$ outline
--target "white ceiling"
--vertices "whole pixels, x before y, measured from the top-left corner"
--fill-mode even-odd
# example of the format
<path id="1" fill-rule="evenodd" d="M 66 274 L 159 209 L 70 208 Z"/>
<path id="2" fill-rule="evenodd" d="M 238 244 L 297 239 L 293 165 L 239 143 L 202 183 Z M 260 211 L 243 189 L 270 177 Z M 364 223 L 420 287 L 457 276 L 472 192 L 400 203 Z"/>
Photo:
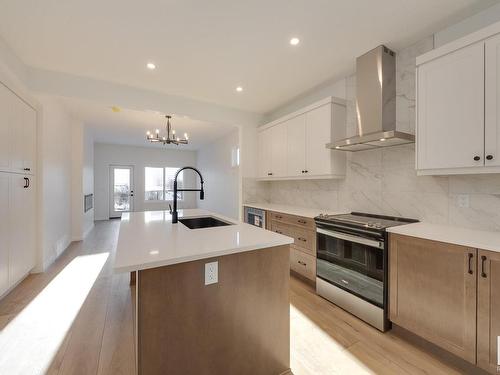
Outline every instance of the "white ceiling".
<path id="1" fill-rule="evenodd" d="M 207 0 L 43 0 L 0 0 L 0 34 L 26 64 L 30 66 L 139 87 L 260 113 L 268 112 L 301 93 L 329 79 L 339 78 L 353 71 L 355 57 L 382 43 L 396 50 L 412 43 L 497 2 L 493 0 Z M 298 47 L 291 47 L 288 42 L 291 36 L 297 36 L 302 40 Z M 149 60 L 157 65 L 156 71 L 148 71 L 145 66 Z M 237 85 L 245 87 L 242 93 L 234 92 Z"/>
<path id="2" fill-rule="evenodd" d="M 113 112 L 110 106 L 106 106 L 98 103 L 71 98 L 59 98 L 60 101 L 75 118 L 82 121 L 91 131 L 95 142 L 162 148 L 168 148 L 182 150 L 197 150 L 202 146 L 212 142 L 236 129 L 236 127 L 225 125 L 218 125 L 193 119 L 182 115 L 172 114 L 171 124 L 178 134 L 188 133 L 190 139 L 188 145 L 163 145 L 146 141 L 146 130 L 154 131 L 159 128 L 162 135 L 166 133 L 165 128 L 166 123 L 165 114 L 152 111 L 142 111 L 120 108 L 120 112 Z"/>

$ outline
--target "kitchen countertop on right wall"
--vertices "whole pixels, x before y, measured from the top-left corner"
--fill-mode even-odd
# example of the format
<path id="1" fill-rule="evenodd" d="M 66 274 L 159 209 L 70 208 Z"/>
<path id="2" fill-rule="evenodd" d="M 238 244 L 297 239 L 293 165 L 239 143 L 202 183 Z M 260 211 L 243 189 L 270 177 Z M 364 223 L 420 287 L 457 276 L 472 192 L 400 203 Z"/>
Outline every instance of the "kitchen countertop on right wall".
<path id="1" fill-rule="evenodd" d="M 387 231 L 391 233 L 426 239 L 486 250 L 500 252 L 500 232 L 494 231 L 487 231 L 463 228 L 449 225 L 432 224 L 424 222 L 420 222 L 388 228 Z"/>

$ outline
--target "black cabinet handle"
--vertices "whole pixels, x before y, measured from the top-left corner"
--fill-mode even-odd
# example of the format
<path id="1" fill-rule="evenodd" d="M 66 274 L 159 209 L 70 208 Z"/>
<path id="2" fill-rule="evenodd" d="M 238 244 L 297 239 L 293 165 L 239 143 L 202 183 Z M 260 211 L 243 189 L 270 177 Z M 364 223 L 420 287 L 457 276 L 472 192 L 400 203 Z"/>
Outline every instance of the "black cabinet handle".
<path id="1" fill-rule="evenodd" d="M 493 155 L 487 155 L 486 158 L 488 160 L 493 160 Z"/>
<path id="2" fill-rule="evenodd" d="M 275 218 L 278 219 L 282 219 L 282 216 L 278 215 L 276 215 Z"/>
<path id="3" fill-rule="evenodd" d="M 299 237 L 298 240 L 303 242 L 307 242 L 307 240 L 305 238 Z"/>
<path id="4" fill-rule="evenodd" d="M 469 274 L 473 274 L 472 266 L 471 263 L 472 258 L 473 260 L 473 255 L 474 254 L 470 253 L 468 255 L 468 272 Z"/>
<path id="5" fill-rule="evenodd" d="M 481 159 L 480 156 L 474 156 L 474 161 L 479 161 Z"/>
<path id="6" fill-rule="evenodd" d="M 304 169 L 303 171 L 302 169 L 301 173 L 305 173 Z"/>
<path id="7" fill-rule="evenodd" d="M 300 261 L 298 261 L 298 264 L 305 266 L 306 266 L 308 265 L 304 262 Z"/>
<path id="8" fill-rule="evenodd" d="M 268 172 L 267 175 L 270 176 L 274 173 L 271 172 Z"/>
<path id="9" fill-rule="evenodd" d="M 29 186 L 29 178 L 25 177 L 24 176 L 25 186 L 24 184 L 23 188 L 28 188 Z"/>
<path id="10" fill-rule="evenodd" d="M 307 224 L 307 221 L 299 219 L 298 222 L 298 223 L 303 224 Z"/>
<path id="11" fill-rule="evenodd" d="M 29 168 L 24 168 L 24 171 L 31 171 L 31 169 Z"/>
<path id="12" fill-rule="evenodd" d="M 282 234 L 282 231 L 278 230 L 275 230 L 276 233 L 281 234 Z"/>
<path id="13" fill-rule="evenodd" d="M 481 255 L 481 277 L 486 278 L 487 276 L 487 274 L 485 272 L 485 262 L 487 258 L 487 257 L 483 255 L 482 257 Z"/>
<path id="14" fill-rule="evenodd" d="M 308 170 L 303 171 L 306 173 L 308 173 Z"/>

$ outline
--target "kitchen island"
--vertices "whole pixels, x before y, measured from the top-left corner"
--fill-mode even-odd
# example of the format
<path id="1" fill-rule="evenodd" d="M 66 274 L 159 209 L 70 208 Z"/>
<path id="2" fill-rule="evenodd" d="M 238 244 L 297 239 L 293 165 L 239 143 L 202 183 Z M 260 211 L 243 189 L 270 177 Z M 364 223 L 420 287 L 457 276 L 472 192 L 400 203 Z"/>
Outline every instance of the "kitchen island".
<path id="1" fill-rule="evenodd" d="M 286 374 L 290 368 L 289 287 L 289 247 L 293 239 L 215 214 L 202 210 L 180 210 L 178 223 L 172 224 L 169 211 L 158 211 L 125 213 L 122 217 L 114 267 L 117 272 L 136 272 L 136 358 L 138 374 Z M 185 219 L 211 216 L 215 219 L 191 220 Z M 187 226 L 219 225 L 203 228 L 191 229 Z"/>

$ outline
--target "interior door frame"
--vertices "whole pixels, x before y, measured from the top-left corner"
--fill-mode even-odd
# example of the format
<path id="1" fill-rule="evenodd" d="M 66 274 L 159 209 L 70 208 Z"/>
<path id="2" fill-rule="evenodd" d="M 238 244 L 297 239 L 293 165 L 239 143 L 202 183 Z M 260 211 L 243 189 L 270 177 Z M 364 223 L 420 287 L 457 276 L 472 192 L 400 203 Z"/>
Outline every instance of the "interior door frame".
<path id="1" fill-rule="evenodd" d="M 115 218 L 120 218 L 122 212 L 130 212 L 134 210 L 134 199 L 135 195 L 134 190 L 135 190 L 134 185 L 134 165 L 121 165 L 113 164 L 109 166 L 109 184 L 108 207 L 108 215 L 110 219 Z M 122 211 L 120 212 L 114 211 L 114 169 L 130 169 L 130 207 L 129 211 Z"/>

